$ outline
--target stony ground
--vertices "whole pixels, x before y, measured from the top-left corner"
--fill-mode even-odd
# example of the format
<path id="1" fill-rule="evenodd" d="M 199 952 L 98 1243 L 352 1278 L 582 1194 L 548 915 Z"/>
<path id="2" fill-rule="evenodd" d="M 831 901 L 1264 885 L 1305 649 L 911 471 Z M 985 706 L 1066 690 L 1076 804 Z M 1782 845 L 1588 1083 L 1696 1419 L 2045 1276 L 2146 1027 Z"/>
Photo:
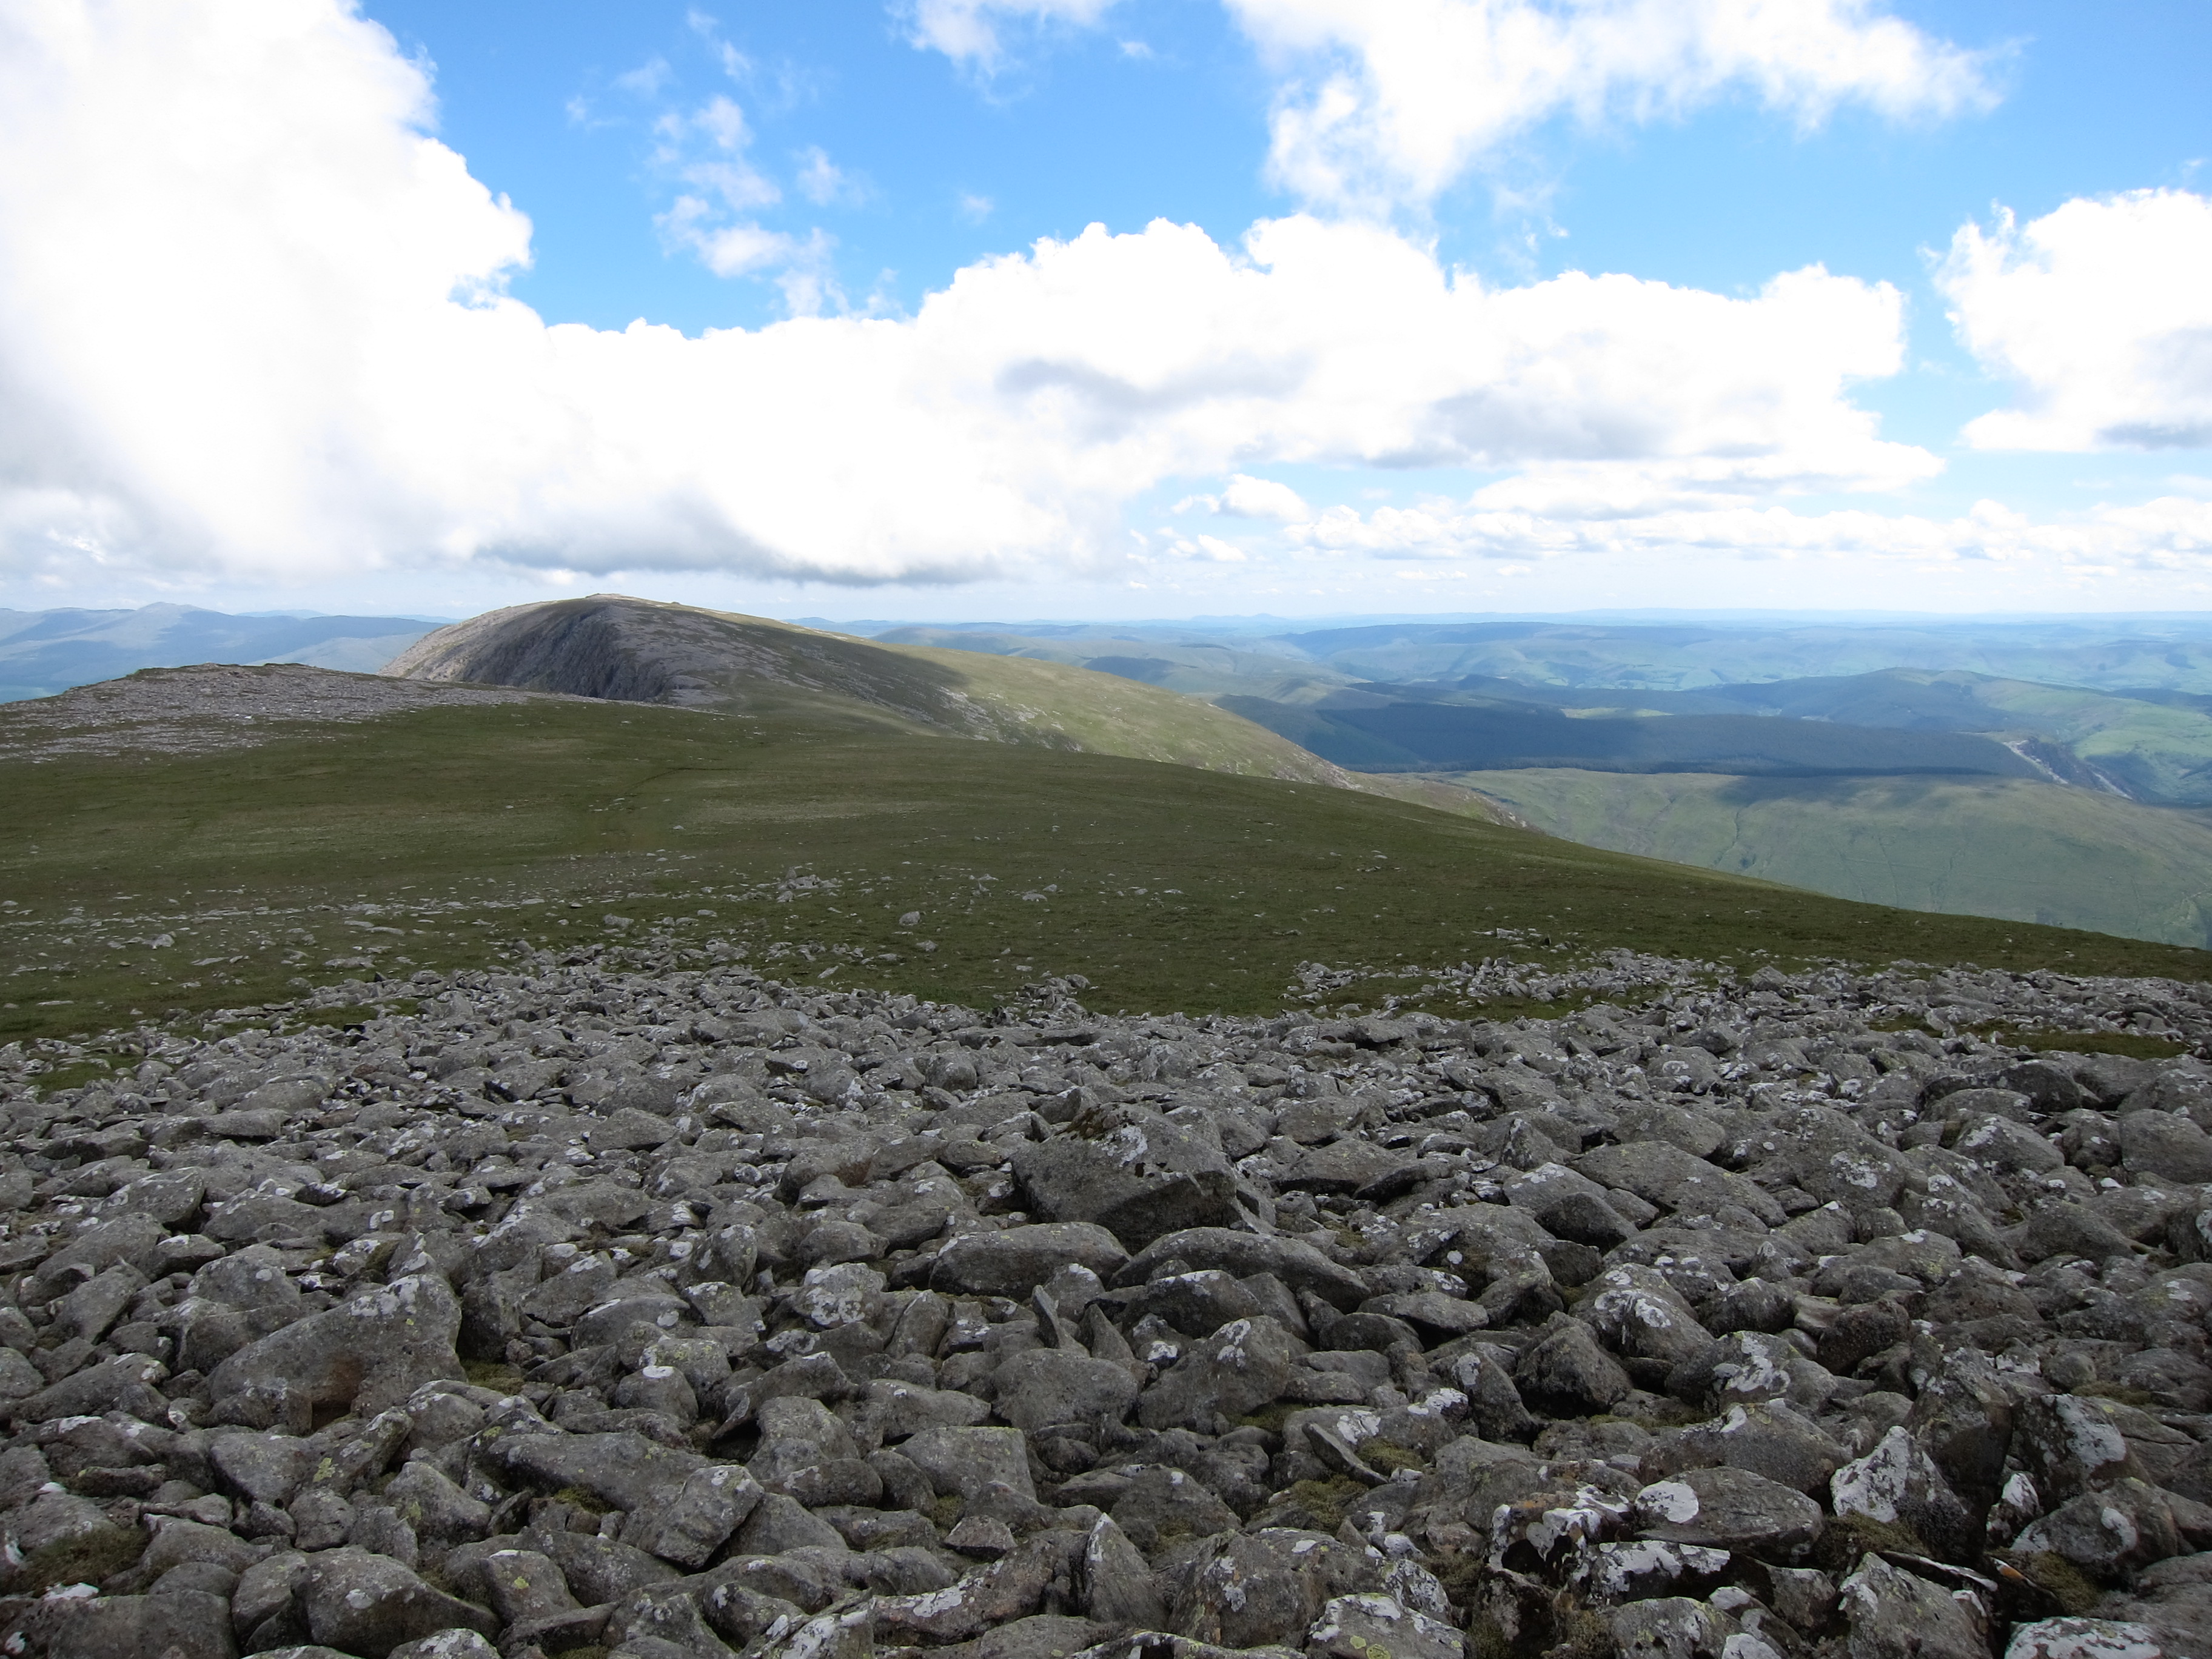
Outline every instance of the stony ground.
<path id="1" fill-rule="evenodd" d="M 105 1659 L 545 1656 L 1207 1659 L 1224 1650 L 1323 1659 L 2134 1659 L 2212 1653 L 2212 1066 L 2074 1053 L 2028 1058 L 1959 1032 L 1995 1022 L 2205 1043 L 2206 987 L 1973 974 L 1758 977 L 1515 1024 L 1299 1012 L 1267 1022 L 1097 1018 L 1068 981 L 991 1015 L 867 993 L 799 993 L 742 969 L 537 960 L 502 975 L 416 975 L 421 1012 L 337 1030 L 274 1009 L 219 1042 L 144 1029 L 136 1071 L 69 1087 L 64 1049 L 0 1050 L 0 1651 Z M 1677 966 L 1622 957 L 1586 982 L 1649 987 Z M 374 999 L 358 981 L 319 994 L 332 1007 Z"/>
<path id="2" fill-rule="evenodd" d="M 171 669 L 152 669 L 38 700 L 6 705 L 0 714 L 0 760 L 33 760 L 72 754 L 192 753 L 250 747 L 298 733 L 301 725 L 356 722 L 434 707 L 483 706 L 540 701 L 554 695 L 495 688 L 440 685 L 286 664 L 254 666 L 211 664 Z"/>

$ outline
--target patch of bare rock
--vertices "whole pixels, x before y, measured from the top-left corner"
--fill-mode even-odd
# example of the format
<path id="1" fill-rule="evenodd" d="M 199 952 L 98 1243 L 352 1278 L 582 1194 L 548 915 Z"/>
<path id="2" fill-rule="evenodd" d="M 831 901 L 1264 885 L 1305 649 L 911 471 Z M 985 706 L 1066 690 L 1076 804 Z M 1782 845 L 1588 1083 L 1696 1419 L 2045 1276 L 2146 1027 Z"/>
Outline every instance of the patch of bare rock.
<path id="1" fill-rule="evenodd" d="M 813 995 L 735 970 L 629 974 L 539 960 L 514 973 L 416 976 L 421 1012 L 343 1030 L 273 1024 L 212 1043 L 148 1029 L 135 1076 L 44 1091 L 23 1054 L 0 1049 L 0 1651 L 25 1659 L 2138 1659 L 2212 1651 L 2212 1066 L 2080 1054 L 2027 1057 L 1944 1030 L 1942 1011 L 2046 1012 L 2204 1034 L 2203 988 L 2141 981 L 1775 974 L 1556 1020 L 1102 1018 L 1063 981 L 992 1015 L 865 992 Z"/>
<path id="2" fill-rule="evenodd" d="M 35 759 L 66 754 L 188 753 L 251 747 L 289 735 L 301 724 L 353 723 L 433 707 L 480 706 L 538 701 L 555 695 L 504 688 L 429 684 L 286 664 L 249 665 L 211 665 L 141 671 L 130 676 L 0 708 L 0 758 Z"/>

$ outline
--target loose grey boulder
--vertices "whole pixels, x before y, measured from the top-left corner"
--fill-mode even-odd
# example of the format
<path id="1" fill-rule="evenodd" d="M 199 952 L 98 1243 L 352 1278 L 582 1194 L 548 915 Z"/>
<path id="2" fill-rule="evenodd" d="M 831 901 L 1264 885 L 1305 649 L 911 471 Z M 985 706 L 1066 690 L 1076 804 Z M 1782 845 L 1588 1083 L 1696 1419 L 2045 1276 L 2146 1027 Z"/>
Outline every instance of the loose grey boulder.
<path id="1" fill-rule="evenodd" d="M 489 1611 L 432 1588 L 411 1571 L 389 1558 L 349 1547 L 330 1551 L 310 1559 L 295 1592 L 313 1640 L 366 1659 L 385 1659 L 395 1647 L 450 1629 L 465 1628 L 488 1636 L 497 1635 L 501 1621 Z"/>
<path id="2" fill-rule="evenodd" d="M 1054 1222 L 965 1235 L 951 1242 L 938 1254 L 931 1274 L 931 1287 L 945 1293 L 1024 1297 L 1066 1265 L 1076 1264 L 1109 1278 L 1128 1261 L 1127 1253 L 1108 1229 L 1085 1222 Z"/>
<path id="3" fill-rule="evenodd" d="M 1055 1424 L 1090 1424 L 1121 1421 L 1139 1400 L 1139 1385 L 1127 1367 L 1083 1354 L 1055 1349 L 1037 1349 L 1013 1356 L 999 1367 L 993 1376 L 998 1413 L 1018 1429 L 1035 1431 Z"/>
<path id="4" fill-rule="evenodd" d="M 301 1394 L 315 1407 L 368 1415 L 402 1404 L 427 1382 L 465 1376 L 454 1345 L 461 1320 L 459 1301 L 441 1275 L 427 1273 L 370 1288 L 341 1306 L 311 1315 L 264 1337 L 224 1360 L 207 1379 L 214 1400 L 282 1389 Z"/>
<path id="5" fill-rule="evenodd" d="M 1635 1517 L 1642 1536 L 1752 1553 L 1760 1559 L 1786 1562 L 1802 1554 L 1820 1534 L 1824 1520 L 1819 1505 L 1802 1493 L 1747 1470 L 1717 1467 L 1687 1470 L 1671 1479 L 1644 1486 L 1635 1497 Z"/>
<path id="6" fill-rule="evenodd" d="M 1849 1659 L 1984 1659 L 1988 1652 L 1985 1633 L 1964 1601 L 1938 1586 L 1870 1554 L 1864 1556 L 1840 1586 L 1841 1604 L 1847 1624 Z"/>

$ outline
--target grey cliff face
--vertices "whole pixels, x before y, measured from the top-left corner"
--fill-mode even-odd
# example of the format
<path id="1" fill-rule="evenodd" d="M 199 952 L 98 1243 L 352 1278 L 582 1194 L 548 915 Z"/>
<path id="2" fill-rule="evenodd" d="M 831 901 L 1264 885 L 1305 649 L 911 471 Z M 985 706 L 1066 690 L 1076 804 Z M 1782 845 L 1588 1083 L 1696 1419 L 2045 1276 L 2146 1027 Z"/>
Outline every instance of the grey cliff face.
<path id="1" fill-rule="evenodd" d="M 630 1659 L 1371 1659 L 1498 1656 L 2114 1658 L 2212 1654 L 2212 1066 L 1996 1048 L 1960 1028 L 2158 1022 L 2199 1043 L 2212 1032 L 2202 987 L 1972 974 L 1722 977 L 1545 1022 L 1291 1013 L 1272 1020 L 1101 1018 L 1062 980 L 992 1014 L 862 991 L 819 994 L 735 968 L 611 969 L 538 957 L 503 973 L 415 976 L 419 1011 L 336 1030 L 301 1018 L 372 994 L 356 981 L 212 1042 L 147 1027 L 136 1073 L 48 1090 L 45 1053 L 0 1052 L 0 1650 L 13 1656 L 535 1659 L 588 1649 Z M 1659 964 L 1619 960 L 1607 983 L 1649 985 Z"/>

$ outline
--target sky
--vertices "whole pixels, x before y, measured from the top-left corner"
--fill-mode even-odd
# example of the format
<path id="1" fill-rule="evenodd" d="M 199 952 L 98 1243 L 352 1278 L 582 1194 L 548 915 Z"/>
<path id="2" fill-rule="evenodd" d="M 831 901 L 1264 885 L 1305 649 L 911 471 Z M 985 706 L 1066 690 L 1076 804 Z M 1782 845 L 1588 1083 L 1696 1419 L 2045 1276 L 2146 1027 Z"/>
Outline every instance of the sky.
<path id="1" fill-rule="evenodd" d="M 2212 10 L 2196 3 L 1895 3 L 1855 0 L 0 0 L 0 607 L 149 604 L 445 616 L 610 590 L 775 615 L 923 619 L 1449 613 L 1650 607 L 2007 612 L 2212 609 Z"/>

